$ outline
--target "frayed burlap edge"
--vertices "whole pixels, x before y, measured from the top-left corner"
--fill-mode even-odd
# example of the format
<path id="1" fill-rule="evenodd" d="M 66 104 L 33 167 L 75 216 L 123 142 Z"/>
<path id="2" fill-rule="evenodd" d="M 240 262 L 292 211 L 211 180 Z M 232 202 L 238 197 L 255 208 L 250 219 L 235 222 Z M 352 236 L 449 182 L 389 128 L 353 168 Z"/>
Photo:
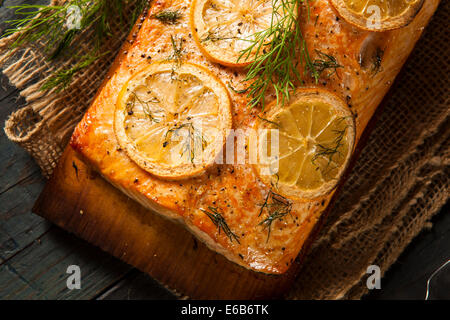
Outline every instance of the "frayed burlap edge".
<path id="1" fill-rule="evenodd" d="M 43 174 L 46 178 L 49 178 L 59 159 L 62 154 L 62 149 L 56 142 L 56 140 L 50 131 L 45 121 L 42 121 L 42 117 L 31 108 L 27 106 L 12 114 L 6 122 L 5 127 L 5 133 L 10 140 L 18 144 L 28 152 L 36 161 L 42 170 Z M 45 153 L 45 157 L 41 157 L 43 153 Z M 42 141 L 42 143 L 35 143 L 38 141 Z"/>
<path id="2" fill-rule="evenodd" d="M 44 176 L 49 177 L 52 173 L 61 154 L 75 126 L 91 103 L 96 92 L 127 35 L 129 30 L 119 23 L 110 25 L 112 36 L 103 44 L 99 52 L 110 52 L 87 68 L 77 73 L 69 86 L 60 92 L 56 88 L 48 90 L 41 90 L 42 85 L 56 72 L 72 67 L 78 62 L 76 57 L 80 57 L 86 54 L 92 46 L 95 30 L 91 29 L 81 32 L 73 42 L 73 52 L 69 58 L 65 57 L 49 63 L 44 49 L 46 45 L 45 40 L 41 40 L 31 45 L 10 49 L 11 44 L 18 38 L 19 32 L 0 40 L 0 66 L 12 85 L 19 89 L 20 96 L 25 97 L 26 107 L 12 114 L 5 124 L 5 132 L 8 138 L 27 150 L 36 161 L 42 170 Z M 124 7 L 124 15 L 131 16 L 134 9 L 136 1 L 130 0 Z M 67 0 L 52 0 L 50 5 L 63 5 Z M 30 119 L 39 119 L 38 123 L 30 122 Z"/>
<path id="3" fill-rule="evenodd" d="M 425 228 L 430 226 L 429 221 L 448 199 L 450 181 L 449 144 L 449 105 L 448 56 L 450 39 L 444 27 L 450 17 L 449 5 L 442 2 L 438 13 L 406 67 L 393 96 L 389 100 L 380 120 L 346 184 L 319 237 L 304 261 L 302 270 L 293 288 L 286 296 L 290 299 L 358 299 L 368 291 L 365 282 L 367 265 L 377 264 L 384 274 L 414 237 Z M 74 64 L 72 60 L 48 64 L 42 50 L 44 43 L 38 43 L 31 47 L 14 49 L 6 53 L 6 49 L 16 35 L 0 40 L 0 63 L 3 67 L 3 72 L 20 91 L 27 103 L 26 107 L 16 112 L 7 120 L 5 130 L 8 137 L 28 151 L 36 160 L 46 177 L 51 174 L 74 128 L 91 102 L 115 55 L 126 36 L 126 32 L 117 26 L 113 26 L 114 39 L 104 45 L 113 53 L 80 73 L 66 90 L 60 93 L 53 90 L 44 92 L 39 89 L 51 73 Z M 79 50 L 83 50 L 84 41 L 80 41 Z M 82 38 L 87 39 L 90 35 L 89 30 Z M 58 4 L 65 1 L 52 1 Z"/>
<path id="4" fill-rule="evenodd" d="M 434 17 L 397 80 L 392 94 L 387 101 L 382 114 L 341 193 L 318 238 L 307 255 L 297 281 L 287 297 L 294 299 L 356 299 L 368 292 L 366 284 L 368 265 L 378 265 L 383 275 L 396 260 L 413 238 L 425 228 L 430 228 L 430 220 L 448 200 L 450 188 L 450 91 L 448 58 L 450 37 L 444 28 L 450 16 L 450 4 L 442 1 Z"/>

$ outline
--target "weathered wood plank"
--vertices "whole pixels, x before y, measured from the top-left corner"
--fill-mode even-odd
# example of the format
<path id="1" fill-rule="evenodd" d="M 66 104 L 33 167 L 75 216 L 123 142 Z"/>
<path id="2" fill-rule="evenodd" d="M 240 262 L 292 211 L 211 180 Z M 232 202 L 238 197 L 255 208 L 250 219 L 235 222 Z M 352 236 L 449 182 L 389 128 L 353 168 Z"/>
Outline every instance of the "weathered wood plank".
<path id="1" fill-rule="evenodd" d="M 156 300 L 154 299 L 163 300 L 172 300 L 178 298 L 171 293 L 147 274 L 141 272 L 135 269 L 133 269 L 126 277 L 107 291 L 97 298 L 100 300 Z"/>
<path id="2" fill-rule="evenodd" d="M 33 160 L 25 151 L 15 144 L 8 140 L 2 127 L 0 131 L 0 186 L 0 263 L 4 261 L 24 248 L 49 228 L 50 224 L 45 222 L 45 220 L 31 213 L 32 204 L 38 196 L 44 185 L 45 181 L 41 175 L 40 170 Z M 9 115 L 24 103 L 23 99 L 18 99 L 18 90 L 8 84 L 4 75 L 0 75 L 0 123 L 4 123 Z"/>
<path id="3" fill-rule="evenodd" d="M 39 239 L 0 266 L 0 299 L 90 299 L 99 295 L 112 284 L 118 281 L 129 271 L 131 267 L 81 240 L 76 238 L 57 228 L 53 227 Z M 68 277 L 67 268 L 71 265 L 78 265 L 81 270 L 81 290 L 68 290 L 66 283 Z"/>
<path id="4" fill-rule="evenodd" d="M 43 180 L 40 173 L 35 173 L 19 182 L 16 186 L 1 194 L 0 195 L 0 264 L 30 244 L 34 240 L 49 229 L 50 224 L 40 217 L 31 213 L 31 208 L 33 203 L 39 194 L 44 184 Z"/>
<path id="5" fill-rule="evenodd" d="M 15 144 L 9 141 L 2 127 L 0 131 L 0 163 L 2 164 L 0 168 L 0 194 L 1 194 L 12 187 L 18 182 L 39 171 L 38 167 L 28 154 L 28 153 Z M 11 113 L 18 109 L 22 105 L 24 104 L 24 100 L 18 97 L 18 91 L 7 83 L 6 77 L 2 74 L 0 76 L 0 84 L 2 88 L 2 94 L 0 97 L 0 123 L 3 125 Z"/>

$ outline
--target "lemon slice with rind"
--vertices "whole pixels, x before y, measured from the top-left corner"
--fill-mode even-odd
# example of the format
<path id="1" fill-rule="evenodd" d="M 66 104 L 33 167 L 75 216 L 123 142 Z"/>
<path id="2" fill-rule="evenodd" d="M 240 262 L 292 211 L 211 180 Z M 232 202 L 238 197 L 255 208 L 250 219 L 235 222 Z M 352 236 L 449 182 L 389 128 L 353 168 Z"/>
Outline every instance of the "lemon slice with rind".
<path id="1" fill-rule="evenodd" d="M 190 19 L 194 37 L 203 54 L 209 59 L 220 64 L 233 67 L 240 67 L 248 65 L 253 61 L 256 50 L 248 56 L 241 57 L 243 50 L 247 49 L 255 40 L 255 34 L 268 29 L 272 23 L 274 24 L 282 17 L 283 7 L 277 4 L 277 12 L 274 16 L 273 0 L 193 0 L 191 8 Z M 272 14 L 274 19 L 272 22 Z"/>
<path id="2" fill-rule="evenodd" d="M 218 153 L 222 150 L 226 135 L 232 125 L 231 112 L 231 103 L 226 88 L 219 80 L 203 67 L 188 63 L 184 63 L 179 66 L 166 62 L 152 64 L 132 77 L 124 86 L 119 95 L 115 109 L 114 126 L 115 133 L 121 148 L 126 151 L 127 155 L 143 169 L 156 176 L 166 179 L 180 179 L 192 177 L 202 173 L 208 166 L 212 165 Z"/>
<path id="3" fill-rule="evenodd" d="M 279 193 L 289 198 L 306 199 L 314 199 L 330 193 L 336 186 L 347 166 L 352 153 L 355 137 L 355 128 L 353 116 L 344 101 L 328 91 L 321 89 L 299 89 L 285 107 L 277 107 L 276 102 L 256 121 L 255 128 L 262 133 L 259 142 L 264 152 L 272 162 L 259 161 L 254 167 L 257 174 L 264 183 L 275 189 Z M 278 149 L 277 154 L 271 153 L 274 138 L 273 129 L 277 132 Z"/>
<path id="4" fill-rule="evenodd" d="M 383 31 L 400 28 L 409 24 L 414 18 L 422 7 L 424 0 L 331 0 L 332 4 L 343 18 L 350 23 L 364 29 L 372 31 Z"/>

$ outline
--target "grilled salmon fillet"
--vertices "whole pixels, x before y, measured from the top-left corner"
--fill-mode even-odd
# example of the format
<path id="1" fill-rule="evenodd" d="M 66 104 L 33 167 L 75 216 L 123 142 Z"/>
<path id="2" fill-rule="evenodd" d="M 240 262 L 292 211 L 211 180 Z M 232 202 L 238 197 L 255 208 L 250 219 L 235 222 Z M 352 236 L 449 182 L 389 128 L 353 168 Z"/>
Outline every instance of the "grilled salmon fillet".
<path id="1" fill-rule="evenodd" d="M 245 69 L 230 69 L 211 62 L 202 55 L 193 38 L 189 25 L 190 0 L 158 0 L 153 2 L 149 11 L 135 26 L 86 114 L 75 130 L 70 143 L 83 159 L 115 186 L 150 210 L 183 224 L 210 248 L 243 267 L 270 274 L 281 274 L 286 272 L 305 244 L 330 201 L 332 194 L 312 201 L 292 201 L 291 215 L 272 223 L 270 238 L 267 229 L 261 225 L 260 210 L 271 191 L 255 174 L 250 165 L 214 165 L 201 175 L 193 178 L 176 181 L 167 181 L 156 178 L 135 164 L 120 147 L 114 132 L 114 111 L 119 92 L 130 77 L 153 61 L 163 61 L 172 53 L 171 36 L 183 37 L 183 60 L 205 67 L 224 83 L 239 84 L 246 74 Z M 359 29 L 345 22 L 327 0 L 311 1 L 310 19 L 304 18 L 302 24 L 303 32 L 311 55 L 319 51 L 334 57 L 340 66 L 332 76 L 324 77 L 317 82 L 311 81 L 305 85 L 325 88 L 335 93 L 347 102 L 355 117 L 357 142 L 371 117 L 392 83 L 438 5 L 439 0 L 427 0 L 419 13 L 409 25 L 401 29 L 382 33 L 374 33 Z M 247 96 L 229 88 L 232 103 L 233 129 L 244 129 L 252 127 L 260 110 L 249 108 Z M 204 212 L 209 207 L 217 208 L 222 214 L 229 228 L 238 237 L 238 241 L 219 228 Z M 151 15 L 166 9 L 177 10 L 182 14 L 179 24 L 165 25 Z M 274 96 L 269 93 L 266 100 L 273 100 Z"/>

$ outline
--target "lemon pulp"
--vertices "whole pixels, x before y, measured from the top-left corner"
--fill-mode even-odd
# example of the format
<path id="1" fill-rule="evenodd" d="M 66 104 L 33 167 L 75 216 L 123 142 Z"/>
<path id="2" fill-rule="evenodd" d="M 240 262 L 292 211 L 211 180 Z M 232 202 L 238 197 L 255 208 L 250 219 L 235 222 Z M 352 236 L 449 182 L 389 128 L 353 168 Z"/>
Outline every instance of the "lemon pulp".
<path id="1" fill-rule="evenodd" d="M 314 198 L 330 192 L 335 186 L 346 167 L 353 149 L 354 137 L 354 128 L 353 117 L 343 102 L 334 97 L 330 99 L 325 92 L 323 97 L 307 90 L 298 94 L 297 99 L 287 106 L 269 114 L 270 119 L 264 119 L 257 124 L 265 129 L 278 130 L 278 140 L 279 150 L 277 158 L 270 154 L 274 162 L 267 165 L 273 171 L 275 167 L 277 172 L 266 176 L 262 174 L 263 165 L 259 165 L 257 170 L 264 181 L 269 183 L 283 194 L 287 196 L 296 196 L 302 198 Z M 267 141 L 267 148 L 270 149 L 271 141 L 270 130 L 263 137 L 264 142 Z"/>
<path id="2" fill-rule="evenodd" d="M 206 56 L 216 62 L 229 66 L 233 66 L 250 63 L 253 58 L 252 54 L 249 56 L 241 57 L 243 50 L 247 49 L 255 40 L 255 34 L 266 29 L 270 28 L 272 21 L 272 16 L 274 9 L 272 0 L 195 0 L 192 5 L 191 16 L 192 29 L 194 30 L 194 36 L 200 48 Z M 280 14 L 273 15 L 276 21 L 282 15 Z"/>
<path id="3" fill-rule="evenodd" d="M 220 148 L 220 144 L 225 130 L 231 127 L 230 103 L 226 90 L 222 84 L 205 70 L 191 64 L 185 64 L 178 68 L 169 63 L 157 64 L 142 72 L 126 84 L 119 98 L 115 116 L 115 129 L 119 142 L 123 148 L 127 150 L 128 155 L 146 170 L 160 176 L 171 178 L 190 176 L 201 171 L 198 167 L 203 168 L 209 165 Z"/>

